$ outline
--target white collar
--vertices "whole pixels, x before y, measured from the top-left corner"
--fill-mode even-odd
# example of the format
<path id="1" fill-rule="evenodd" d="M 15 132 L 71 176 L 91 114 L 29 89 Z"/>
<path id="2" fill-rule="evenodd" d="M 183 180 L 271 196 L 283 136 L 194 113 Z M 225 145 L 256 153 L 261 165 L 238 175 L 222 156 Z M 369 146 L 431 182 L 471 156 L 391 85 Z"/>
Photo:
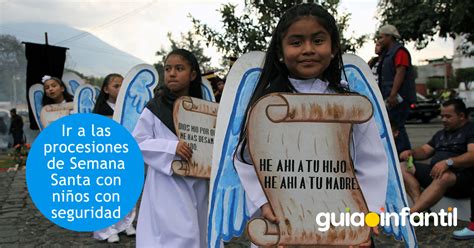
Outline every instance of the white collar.
<path id="1" fill-rule="evenodd" d="M 113 109 L 111 110 L 115 110 L 115 103 L 113 103 L 108 100 L 105 102 Z"/>
<path id="2" fill-rule="evenodd" d="M 319 78 L 307 79 L 301 80 L 303 79 L 297 79 L 289 78 L 290 83 L 291 83 L 296 90 L 301 93 L 328 93 L 332 92 L 328 88 L 329 83 L 325 81 L 320 80 Z"/>

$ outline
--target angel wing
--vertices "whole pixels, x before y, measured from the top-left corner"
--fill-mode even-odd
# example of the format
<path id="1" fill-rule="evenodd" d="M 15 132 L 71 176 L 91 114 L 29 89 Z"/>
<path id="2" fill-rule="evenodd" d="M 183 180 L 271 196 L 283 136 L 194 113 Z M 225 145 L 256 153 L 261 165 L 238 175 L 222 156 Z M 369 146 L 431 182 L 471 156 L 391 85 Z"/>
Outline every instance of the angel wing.
<path id="1" fill-rule="evenodd" d="M 94 86 L 88 84 L 84 84 L 79 86 L 75 92 L 74 99 L 74 113 L 91 113 L 94 107 L 96 100 L 96 92 Z"/>
<path id="2" fill-rule="evenodd" d="M 132 68 L 126 75 L 122 84 L 121 89 L 117 97 L 113 119 L 123 125 L 128 130 L 132 132 L 139 117 L 143 109 L 147 103 L 153 96 L 153 90 L 158 83 L 158 74 L 156 70 L 153 66 L 145 64 L 141 64 Z"/>
<path id="3" fill-rule="evenodd" d="M 96 101 L 100 93 L 101 89 L 97 86 L 93 86 L 95 91 L 95 94 L 94 97 Z"/>
<path id="4" fill-rule="evenodd" d="M 240 236 L 249 218 L 249 213 L 246 203 L 246 198 L 243 186 L 241 184 L 233 163 L 233 156 L 238 144 L 241 129 L 247 106 L 256 86 L 261 70 L 265 54 L 262 52 L 251 52 L 245 54 L 236 61 L 227 77 L 227 81 L 219 107 L 214 144 L 211 177 L 211 189 L 210 198 L 208 230 L 208 247 L 218 247 L 222 239 L 228 241 L 234 236 Z"/>
<path id="5" fill-rule="evenodd" d="M 42 131 L 43 127 L 40 120 L 40 114 L 42 106 L 42 100 L 44 93 L 42 84 L 35 84 L 30 87 L 28 94 L 30 106 L 33 112 L 34 117 L 39 128 Z"/>
<path id="6" fill-rule="evenodd" d="M 84 84 L 85 83 L 83 79 L 80 76 L 73 72 L 65 72 L 63 75 L 62 79 L 66 86 L 66 88 L 67 92 L 73 96 L 75 95 L 75 93 L 79 86 Z"/>
<path id="7" fill-rule="evenodd" d="M 387 155 L 387 162 L 389 171 L 387 189 L 385 211 L 399 213 L 403 207 L 408 207 L 408 203 L 399 164 L 396 148 L 393 140 L 392 133 L 388 116 L 383 99 L 370 69 L 366 62 L 356 55 L 350 54 L 343 55 L 344 69 L 350 89 L 359 93 L 369 98 L 374 107 L 374 117 L 376 121 L 380 136 L 384 145 L 385 151 Z M 407 226 L 395 226 L 393 222 L 388 226 L 384 226 L 384 232 L 394 235 L 397 240 L 404 240 L 406 247 L 418 247 L 414 229 L 407 220 Z"/>
<path id="8" fill-rule="evenodd" d="M 211 84 L 207 79 L 208 78 L 202 77 L 202 82 L 201 87 L 203 99 L 208 101 L 215 102 L 216 102 L 215 97 L 213 93 L 213 90 Z"/>

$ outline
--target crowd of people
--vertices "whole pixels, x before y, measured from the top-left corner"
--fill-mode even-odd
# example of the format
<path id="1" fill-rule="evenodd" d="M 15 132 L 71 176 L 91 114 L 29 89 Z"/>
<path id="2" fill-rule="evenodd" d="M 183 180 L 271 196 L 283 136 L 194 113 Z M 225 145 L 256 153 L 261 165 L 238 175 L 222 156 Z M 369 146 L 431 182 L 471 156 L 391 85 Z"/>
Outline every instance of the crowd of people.
<path id="1" fill-rule="evenodd" d="M 126 225 L 117 224 L 93 233 L 96 239 L 119 243 L 118 233 L 124 232 L 128 235 L 136 235 L 137 247 L 207 247 L 206 239 L 209 187 L 209 180 L 174 175 L 170 165 L 173 160 L 189 160 L 194 152 L 183 140 L 179 139 L 174 128 L 172 112 L 173 103 L 180 96 L 202 97 L 201 89 L 202 75 L 197 59 L 190 51 L 179 49 L 167 54 L 164 65 L 164 86 L 157 90 L 154 97 L 145 107 L 132 134 L 140 147 L 148 169 L 138 217 L 137 230 L 128 221 Z M 446 100 L 441 106 L 441 118 L 444 128 L 435 134 L 432 139 L 420 147 L 412 148 L 405 126 L 410 104 L 416 103 L 415 78 L 410 52 L 400 43 L 400 35 L 395 26 L 385 25 L 378 30 L 375 52 L 378 56 L 369 62 L 384 100 L 394 130 L 395 142 L 401 164 L 406 190 L 413 201 L 411 212 L 426 211 L 444 196 L 465 198 L 473 196 L 474 138 L 474 124 L 468 120 L 465 106 L 461 99 Z M 279 20 L 267 49 L 263 69 L 249 104 L 255 103 L 261 97 L 274 92 L 289 92 L 326 94 L 351 92 L 342 81 L 341 70 L 343 66 L 340 36 L 334 17 L 318 4 L 302 4 L 289 9 Z M 373 116 L 368 122 L 355 125 L 353 138 L 356 175 L 370 211 L 377 212 L 384 206 L 388 173 L 385 166 L 386 158 Z M 273 212 L 259 184 L 250 159 L 244 131 L 240 138 L 240 144 L 234 162 L 241 181 L 256 210 L 260 210 L 261 216 L 274 223 L 280 222 Z M 93 112 L 101 115 L 113 116 L 117 97 L 124 78 L 118 74 L 110 74 L 105 78 Z M 72 98 L 61 79 L 47 76 L 43 79 L 44 89 L 43 106 L 71 102 Z M 12 109 L 11 133 L 15 143 L 21 143 L 23 134 L 21 117 Z M 212 84 L 217 102 L 221 101 L 225 80 L 211 73 L 205 76 Z M 469 226 L 452 234 L 457 238 L 474 238 L 474 218 Z M 407 169 L 405 163 L 411 156 L 416 160 L 414 169 Z M 429 165 L 417 162 L 430 158 Z M 378 234 L 378 228 L 372 228 L 373 234 Z M 129 218 L 134 219 L 134 211 Z M 365 246 L 374 245 L 369 242 Z"/>
<path id="2" fill-rule="evenodd" d="M 407 49 L 398 42 L 401 37 L 395 26 L 391 25 L 384 25 L 378 31 L 378 37 L 375 47 L 376 57 L 372 58 L 369 63 L 386 104 L 392 128 L 396 129 L 395 142 L 399 157 L 406 191 L 413 201 L 411 212 L 427 211 L 444 196 L 455 198 L 471 198 L 471 221 L 466 228 L 454 232 L 453 237 L 457 239 L 469 239 L 474 238 L 474 178 L 474 125 L 469 119 L 465 104 L 461 99 L 457 99 L 454 90 L 444 90 L 440 97 L 443 101 L 441 108 L 441 118 L 444 128 L 436 133 L 428 143 L 416 148 L 412 149 L 405 127 L 405 123 L 409 112 L 409 105 L 416 102 L 414 77 L 410 54 Z M 431 159 L 429 164 L 415 162 L 414 168 L 407 168 L 407 161 L 412 158 L 416 161 Z"/>

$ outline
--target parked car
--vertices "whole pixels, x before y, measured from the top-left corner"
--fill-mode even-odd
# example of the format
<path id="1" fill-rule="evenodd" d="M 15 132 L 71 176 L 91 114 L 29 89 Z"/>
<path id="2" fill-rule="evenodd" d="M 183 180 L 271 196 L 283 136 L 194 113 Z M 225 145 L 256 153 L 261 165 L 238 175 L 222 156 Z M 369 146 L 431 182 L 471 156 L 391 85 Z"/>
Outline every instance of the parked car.
<path id="1" fill-rule="evenodd" d="M 435 99 L 429 99 L 418 93 L 417 94 L 417 103 L 414 103 L 409 106 L 409 113 L 408 120 L 420 120 L 424 123 L 429 123 L 432 119 L 437 117 L 440 113 L 440 101 Z"/>

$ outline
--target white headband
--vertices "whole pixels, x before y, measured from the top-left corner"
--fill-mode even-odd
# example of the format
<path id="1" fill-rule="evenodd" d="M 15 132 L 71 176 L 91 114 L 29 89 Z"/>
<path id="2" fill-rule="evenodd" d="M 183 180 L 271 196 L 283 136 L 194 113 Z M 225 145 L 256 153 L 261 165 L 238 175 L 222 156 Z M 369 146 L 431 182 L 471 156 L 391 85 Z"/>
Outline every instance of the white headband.
<path id="1" fill-rule="evenodd" d="M 44 83 L 48 80 L 52 78 L 52 77 L 48 75 L 44 75 L 42 78 L 42 83 Z"/>

